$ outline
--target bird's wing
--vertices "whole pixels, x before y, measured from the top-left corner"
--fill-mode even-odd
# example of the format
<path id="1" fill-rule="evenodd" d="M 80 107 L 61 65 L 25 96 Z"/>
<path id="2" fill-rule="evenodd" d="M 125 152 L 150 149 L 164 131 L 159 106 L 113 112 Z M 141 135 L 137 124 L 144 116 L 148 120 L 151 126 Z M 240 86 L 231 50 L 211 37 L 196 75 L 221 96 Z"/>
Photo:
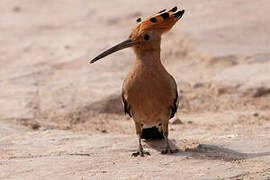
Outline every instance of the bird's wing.
<path id="1" fill-rule="evenodd" d="M 130 110 L 131 107 L 130 106 L 127 101 L 126 97 L 125 96 L 125 92 L 123 88 L 122 93 L 122 100 L 125 114 L 128 114 L 131 118 L 132 116 Z"/>
<path id="2" fill-rule="evenodd" d="M 179 100 L 178 95 L 177 85 L 173 77 L 170 75 L 171 82 L 172 88 L 174 92 L 173 99 L 171 106 L 170 105 L 171 110 L 171 114 L 170 118 L 173 118 L 178 109 Z"/>

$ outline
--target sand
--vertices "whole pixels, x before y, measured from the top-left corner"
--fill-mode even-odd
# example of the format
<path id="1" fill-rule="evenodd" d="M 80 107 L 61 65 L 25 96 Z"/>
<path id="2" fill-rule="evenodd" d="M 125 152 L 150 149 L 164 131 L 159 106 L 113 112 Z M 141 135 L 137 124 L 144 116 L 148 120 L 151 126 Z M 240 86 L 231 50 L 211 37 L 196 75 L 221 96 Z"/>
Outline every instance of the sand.
<path id="1" fill-rule="evenodd" d="M 151 0 L 123 1 L 119 0 L 109 1 L 101 0 L 96 2 L 83 0 L 76 1 L 2 0 L 0 6 L 0 108 L 0 179 L 184 179 L 270 179 L 270 16 L 269 12 L 270 4 L 268 0 L 248 1 L 240 0 L 206 1 L 184 0 L 180 2 L 171 0 L 158 2 Z M 122 82 L 128 72 L 134 58 L 133 50 L 122 50 L 92 65 L 88 64 L 88 60 L 94 57 L 104 50 L 126 39 L 138 17 L 144 18 L 165 8 L 171 8 L 176 5 L 187 10 L 182 19 L 162 40 L 162 60 L 168 71 L 175 77 L 181 96 L 180 105 L 175 119 L 170 120 L 170 143 L 181 151 L 172 155 L 159 154 L 164 145 L 162 141 L 144 141 L 143 145 L 152 155 L 147 157 L 131 157 L 131 153 L 138 147 L 133 120 L 123 114 L 120 95 Z M 178 118 L 181 123 L 172 123 Z"/>

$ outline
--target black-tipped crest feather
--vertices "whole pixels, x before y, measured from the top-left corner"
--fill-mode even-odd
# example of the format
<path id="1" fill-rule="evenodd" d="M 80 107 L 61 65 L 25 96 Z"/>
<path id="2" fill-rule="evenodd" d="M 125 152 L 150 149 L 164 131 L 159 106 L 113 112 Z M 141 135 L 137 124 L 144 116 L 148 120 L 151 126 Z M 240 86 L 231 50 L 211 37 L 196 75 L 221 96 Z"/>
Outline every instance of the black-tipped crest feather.
<path id="1" fill-rule="evenodd" d="M 166 9 L 164 9 L 160 11 L 157 13 L 162 13 L 166 11 Z"/>
<path id="2" fill-rule="evenodd" d="M 169 13 L 165 12 L 167 13 L 164 13 L 160 15 L 164 20 L 168 18 L 169 18 Z"/>
<path id="3" fill-rule="evenodd" d="M 177 10 L 177 6 L 176 6 L 169 11 L 171 12 L 176 12 Z"/>
<path id="4" fill-rule="evenodd" d="M 179 11 L 173 14 L 175 16 L 173 17 L 180 18 L 181 18 L 185 11 L 186 10 L 181 10 L 183 11 Z"/>

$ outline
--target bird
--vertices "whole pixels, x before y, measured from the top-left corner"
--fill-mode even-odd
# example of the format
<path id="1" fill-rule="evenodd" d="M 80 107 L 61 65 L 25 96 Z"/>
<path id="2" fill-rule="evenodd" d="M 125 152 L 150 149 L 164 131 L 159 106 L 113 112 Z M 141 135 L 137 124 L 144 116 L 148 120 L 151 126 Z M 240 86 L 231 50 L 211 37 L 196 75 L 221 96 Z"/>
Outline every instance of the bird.
<path id="1" fill-rule="evenodd" d="M 105 51 L 88 62 L 93 63 L 115 52 L 130 47 L 134 50 L 136 57 L 130 70 L 122 85 L 122 99 L 124 111 L 127 114 L 132 118 L 135 124 L 136 134 L 138 138 L 138 150 L 131 155 L 134 156 L 141 156 L 150 155 L 150 153 L 144 150 L 141 141 L 143 139 L 164 139 L 165 147 L 161 152 L 163 154 L 178 152 L 178 149 L 172 149 L 169 142 L 168 137 L 169 131 L 168 127 L 169 121 L 174 116 L 177 111 L 179 102 L 177 84 L 173 77 L 165 68 L 160 59 L 161 45 L 161 38 L 163 34 L 171 30 L 172 28 L 184 14 L 185 10 L 177 11 L 177 5 L 168 11 L 166 9 L 158 12 L 153 15 L 148 17 L 144 20 L 138 17 L 137 22 L 127 40 L 120 43 Z"/>

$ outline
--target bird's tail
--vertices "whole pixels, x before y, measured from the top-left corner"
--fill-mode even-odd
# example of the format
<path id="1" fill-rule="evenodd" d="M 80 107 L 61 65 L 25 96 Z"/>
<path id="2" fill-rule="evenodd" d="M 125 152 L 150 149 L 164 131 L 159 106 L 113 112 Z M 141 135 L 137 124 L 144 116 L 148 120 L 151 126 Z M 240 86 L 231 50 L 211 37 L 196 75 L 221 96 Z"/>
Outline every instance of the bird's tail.
<path id="1" fill-rule="evenodd" d="M 143 128 L 142 130 L 142 134 L 141 138 L 144 139 L 149 140 L 160 139 L 164 139 L 163 132 L 163 131 L 158 128 L 159 127 L 154 126 L 150 128 Z"/>

